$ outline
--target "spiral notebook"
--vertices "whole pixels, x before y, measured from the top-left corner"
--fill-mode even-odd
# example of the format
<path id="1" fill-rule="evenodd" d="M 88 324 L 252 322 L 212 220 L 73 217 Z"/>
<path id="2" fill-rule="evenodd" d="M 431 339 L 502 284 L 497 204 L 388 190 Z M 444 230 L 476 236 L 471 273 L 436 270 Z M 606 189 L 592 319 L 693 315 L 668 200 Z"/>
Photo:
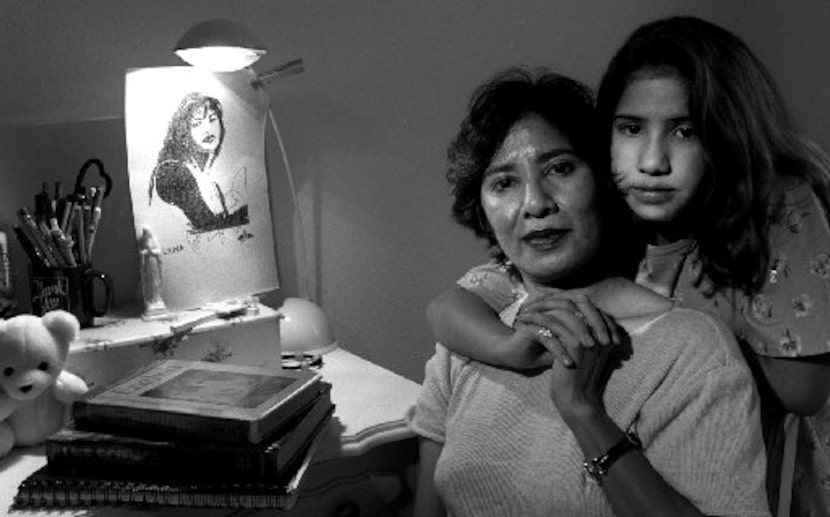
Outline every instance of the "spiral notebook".
<path id="1" fill-rule="evenodd" d="M 20 484 L 15 499 L 15 508 L 38 507 L 73 507 L 78 508 L 111 505 L 166 506 L 213 508 L 273 509 L 286 510 L 293 508 L 299 494 L 299 485 L 325 432 L 319 431 L 311 438 L 307 449 L 286 471 L 285 477 L 258 481 L 188 479 L 184 477 L 164 477 L 123 469 L 103 474 L 69 472 L 58 470 L 48 464 L 32 474 Z"/>

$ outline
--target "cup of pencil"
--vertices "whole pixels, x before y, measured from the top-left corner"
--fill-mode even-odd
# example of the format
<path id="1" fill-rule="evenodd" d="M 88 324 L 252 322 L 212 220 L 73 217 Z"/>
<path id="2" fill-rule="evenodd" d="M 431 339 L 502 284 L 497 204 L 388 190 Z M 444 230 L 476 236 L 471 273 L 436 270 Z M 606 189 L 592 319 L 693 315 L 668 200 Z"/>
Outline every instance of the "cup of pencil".
<path id="1" fill-rule="evenodd" d="M 30 264 L 29 273 L 32 313 L 41 316 L 50 311 L 60 309 L 70 312 L 76 316 L 82 328 L 93 327 L 94 318 L 105 315 L 111 308 L 114 294 L 111 279 L 104 273 L 92 268 L 89 264 L 72 267 L 47 267 L 37 264 Z"/>
<path id="2" fill-rule="evenodd" d="M 29 274 L 32 314 L 41 315 L 52 310 L 61 309 L 71 312 L 77 317 L 82 327 L 92 326 L 95 317 L 104 315 L 110 310 L 114 297 L 113 284 L 106 274 L 93 268 L 90 260 L 100 218 L 104 188 L 94 188 L 78 190 L 71 196 L 62 197 L 59 193 L 60 185 L 56 183 L 54 199 L 48 192 L 48 185 L 44 182 L 43 191 L 35 195 L 35 211 L 33 216 L 25 206 L 18 210 L 18 224 L 14 228 L 17 238 L 30 260 Z"/>

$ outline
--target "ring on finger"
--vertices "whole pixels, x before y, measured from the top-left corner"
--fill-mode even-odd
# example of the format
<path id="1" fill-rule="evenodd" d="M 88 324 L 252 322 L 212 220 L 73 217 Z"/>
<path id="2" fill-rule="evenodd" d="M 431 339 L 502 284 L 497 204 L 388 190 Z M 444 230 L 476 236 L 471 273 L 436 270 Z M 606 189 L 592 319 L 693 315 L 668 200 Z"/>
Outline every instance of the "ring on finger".
<path id="1" fill-rule="evenodd" d="M 582 323 L 587 325 L 587 318 L 581 311 L 575 310 L 573 312 L 576 318 L 580 320 Z"/>
<path id="2" fill-rule="evenodd" d="M 553 333 L 549 328 L 545 327 L 541 327 L 538 331 L 538 335 L 541 337 L 549 339 L 553 337 Z"/>

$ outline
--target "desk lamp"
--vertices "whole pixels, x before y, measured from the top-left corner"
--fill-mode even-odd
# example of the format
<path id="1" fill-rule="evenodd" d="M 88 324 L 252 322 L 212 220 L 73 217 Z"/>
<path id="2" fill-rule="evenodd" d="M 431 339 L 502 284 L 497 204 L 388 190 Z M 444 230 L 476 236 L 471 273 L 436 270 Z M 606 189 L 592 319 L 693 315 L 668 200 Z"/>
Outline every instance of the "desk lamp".
<path id="1" fill-rule="evenodd" d="M 176 54 L 189 64 L 215 72 L 229 72 L 247 69 L 256 77 L 251 83 L 254 88 L 260 88 L 273 78 L 303 72 L 303 59 L 293 60 L 260 74 L 249 68 L 267 52 L 261 41 L 243 25 L 226 20 L 216 19 L 201 22 L 189 29 L 181 38 L 174 49 Z M 280 317 L 281 351 L 291 353 L 325 353 L 337 347 L 328 319 L 322 309 L 310 299 L 309 286 L 309 268 L 300 209 L 291 171 L 279 129 L 272 111 L 269 106 L 269 119 L 276 136 L 287 175 L 297 218 L 303 262 L 303 280 L 301 284 L 305 298 L 286 298 L 278 311 Z"/>

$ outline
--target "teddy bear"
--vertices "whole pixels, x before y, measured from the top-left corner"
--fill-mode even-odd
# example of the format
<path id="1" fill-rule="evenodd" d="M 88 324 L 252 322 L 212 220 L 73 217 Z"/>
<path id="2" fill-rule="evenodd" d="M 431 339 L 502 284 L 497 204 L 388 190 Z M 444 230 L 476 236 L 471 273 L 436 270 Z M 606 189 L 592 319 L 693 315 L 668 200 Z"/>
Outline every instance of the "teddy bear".
<path id="1" fill-rule="evenodd" d="M 14 446 L 31 446 L 43 443 L 48 436 L 63 427 L 68 421 L 70 404 L 89 390 L 86 383 L 79 377 L 63 369 L 67 359 L 70 343 L 78 338 L 80 327 L 78 320 L 73 314 L 62 310 L 54 310 L 40 317 L 24 314 L 0 321 L 0 425 L 0 457 L 6 457 Z"/>

